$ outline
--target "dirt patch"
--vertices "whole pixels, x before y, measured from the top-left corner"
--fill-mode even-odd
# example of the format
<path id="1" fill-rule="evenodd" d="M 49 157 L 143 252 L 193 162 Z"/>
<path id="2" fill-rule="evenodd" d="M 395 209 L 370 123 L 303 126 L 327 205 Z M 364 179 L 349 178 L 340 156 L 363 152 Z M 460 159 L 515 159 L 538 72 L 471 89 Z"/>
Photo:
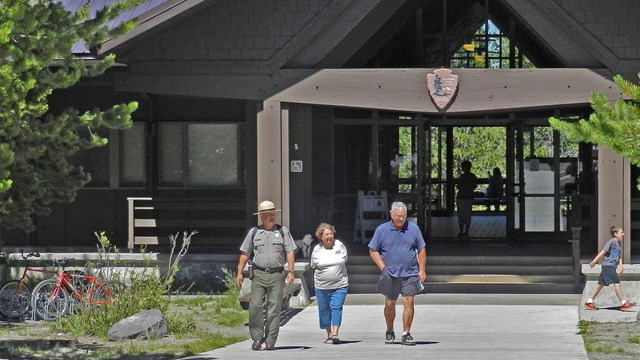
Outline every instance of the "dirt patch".
<path id="1" fill-rule="evenodd" d="M 33 321 L 13 322 L 4 320 L 0 322 L 0 359 L 72 359 L 102 358 L 117 359 L 126 359 L 131 358 L 120 350 L 126 346 L 148 346 L 150 342 L 154 342 L 163 347 L 170 345 L 172 351 L 156 352 L 148 355 L 136 356 L 136 359 L 176 359 L 186 356 L 178 350 L 184 345 L 197 339 L 193 336 L 177 336 L 170 335 L 154 340 L 125 340 L 118 342 L 111 342 L 107 339 L 96 337 L 79 337 L 52 330 L 51 324 Z M 217 333 L 227 336 L 236 336 L 242 339 L 248 338 L 248 330 L 246 326 L 226 327 L 217 325 L 206 316 L 200 316 L 194 314 L 197 330 L 192 333 L 198 334 L 207 333 Z M 171 310 L 186 314 L 192 310 L 185 308 L 172 308 Z"/>
<path id="2" fill-rule="evenodd" d="M 593 322 L 587 326 L 588 333 L 583 336 L 589 360 L 633 360 L 640 359 L 640 322 L 599 323 Z"/>

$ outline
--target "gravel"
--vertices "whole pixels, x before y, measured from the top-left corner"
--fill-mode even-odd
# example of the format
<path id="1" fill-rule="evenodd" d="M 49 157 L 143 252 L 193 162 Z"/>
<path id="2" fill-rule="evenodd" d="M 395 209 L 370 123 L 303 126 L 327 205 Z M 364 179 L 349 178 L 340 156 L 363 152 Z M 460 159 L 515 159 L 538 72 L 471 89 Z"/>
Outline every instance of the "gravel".
<path id="1" fill-rule="evenodd" d="M 589 360 L 635 360 L 640 359 L 640 322 L 626 322 L 610 323 L 590 322 L 588 326 L 588 334 L 583 334 Z"/>

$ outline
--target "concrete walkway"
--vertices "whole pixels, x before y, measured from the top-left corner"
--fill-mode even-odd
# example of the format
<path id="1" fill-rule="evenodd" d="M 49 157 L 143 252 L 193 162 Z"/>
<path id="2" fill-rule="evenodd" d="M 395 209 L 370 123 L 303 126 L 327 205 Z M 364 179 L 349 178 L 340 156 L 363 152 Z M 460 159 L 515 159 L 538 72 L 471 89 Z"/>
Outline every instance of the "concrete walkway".
<path id="1" fill-rule="evenodd" d="M 403 359 L 421 357 L 452 360 L 461 359 L 487 360 L 506 359 L 531 360 L 546 359 L 588 359 L 581 336 L 577 332 L 580 294 L 562 295 L 427 294 L 416 297 L 415 317 L 411 332 L 416 342 L 416 346 L 410 347 L 400 345 L 402 305 L 399 300 L 395 325 L 397 344 L 389 345 L 384 343 L 385 325 L 383 315 L 384 298 L 380 295 L 349 295 L 344 310 L 340 336 L 342 345 L 323 344 L 327 333 L 319 328 L 317 307 L 312 305 L 305 308 L 293 316 L 281 327 L 279 339 L 274 351 L 251 351 L 249 340 L 194 356 L 187 359 L 319 359 Z"/>

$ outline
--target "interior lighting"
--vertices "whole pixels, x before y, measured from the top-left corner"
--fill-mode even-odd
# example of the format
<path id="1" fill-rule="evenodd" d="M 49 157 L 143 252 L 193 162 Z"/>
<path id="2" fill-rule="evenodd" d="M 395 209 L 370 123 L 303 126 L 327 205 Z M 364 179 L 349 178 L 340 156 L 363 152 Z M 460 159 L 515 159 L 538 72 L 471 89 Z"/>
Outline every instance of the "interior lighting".
<path id="1" fill-rule="evenodd" d="M 475 45 L 472 43 L 466 43 L 468 44 L 464 44 L 463 47 L 466 51 L 470 52 L 474 50 L 475 49 Z"/>

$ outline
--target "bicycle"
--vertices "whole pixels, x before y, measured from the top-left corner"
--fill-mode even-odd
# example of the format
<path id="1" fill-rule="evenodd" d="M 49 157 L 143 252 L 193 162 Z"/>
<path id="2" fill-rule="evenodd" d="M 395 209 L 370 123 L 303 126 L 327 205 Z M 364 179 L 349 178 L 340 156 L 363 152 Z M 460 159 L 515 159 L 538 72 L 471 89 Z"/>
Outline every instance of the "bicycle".
<path id="1" fill-rule="evenodd" d="M 36 257 L 40 257 L 40 253 L 29 253 L 25 255 L 22 249 L 20 252 L 22 259 L 27 263 L 19 280 L 13 280 L 6 283 L 0 290 L 0 313 L 10 319 L 19 319 L 26 313 L 30 305 L 31 291 L 29 287 L 29 283 L 33 285 L 37 282 L 29 276 L 28 272 L 37 272 L 51 274 L 56 274 L 55 271 L 48 270 L 37 268 L 29 267 L 29 258 Z"/>
<path id="2" fill-rule="evenodd" d="M 35 287 L 32 293 L 32 308 L 37 318 L 46 321 L 55 321 L 68 312 L 73 313 L 79 304 L 83 304 L 87 306 L 98 306 L 110 302 L 113 297 L 110 291 L 94 276 L 85 274 L 81 272 L 65 271 L 64 268 L 70 265 L 70 259 L 65 258 L 61 260 L 54 260 L 54 266 L 62 269 L 55 278 L 42 281 Z"/>

